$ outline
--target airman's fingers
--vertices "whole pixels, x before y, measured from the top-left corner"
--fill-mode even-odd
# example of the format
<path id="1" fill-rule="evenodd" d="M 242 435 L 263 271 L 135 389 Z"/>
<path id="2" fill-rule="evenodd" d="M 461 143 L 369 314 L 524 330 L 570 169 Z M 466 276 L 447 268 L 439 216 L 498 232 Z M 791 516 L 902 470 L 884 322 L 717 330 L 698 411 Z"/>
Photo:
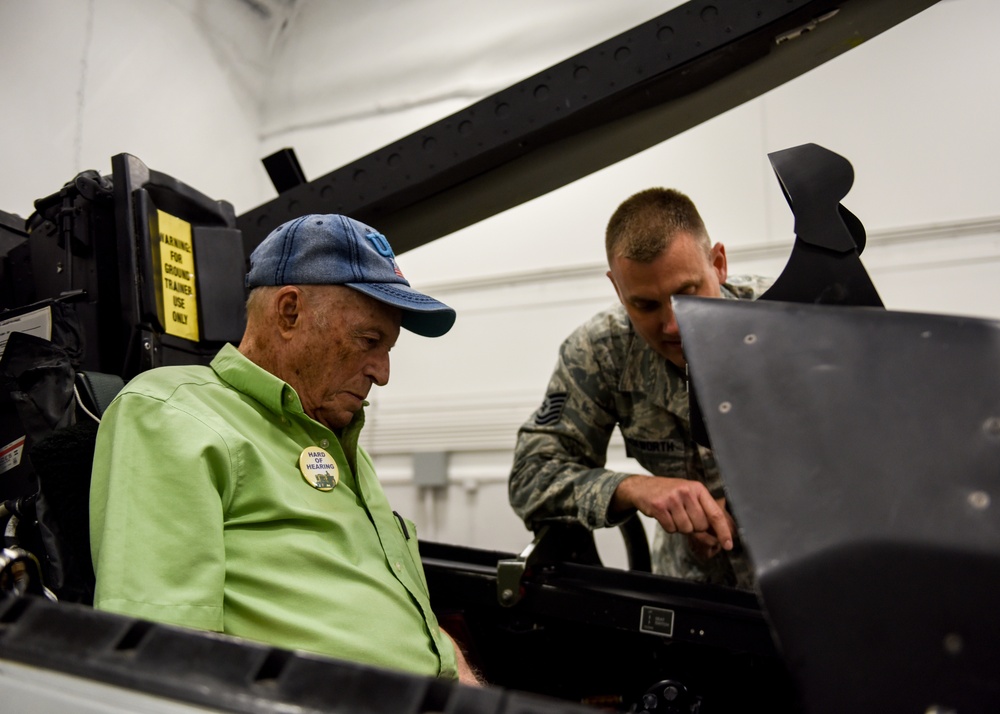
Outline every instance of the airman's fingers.
<path id="1" fill-rule="evenodd" d="M 678 532 L 677 526 L 669 512 L 664 511 L 657 515 L 656 519 L 667 533 L 674 533 Z"/>
<path id="2" fill-rule="evenodd" d="M 695 532 L 687 536 L 690 550 L 700 561 L 706 561 L 716 556 L 721 550 L 721 546 L 715 536 L 708 532 Z"/>
<path id="3" fill-rule="evenodd" d="M 706 490 L 706 497 L 702 498 L 701 502 L 709 521 L 711 528 L 724 550 L 731 550 L 733 546 L 733 535 L 732 531 L 731 520 L 727 513 Z"/>

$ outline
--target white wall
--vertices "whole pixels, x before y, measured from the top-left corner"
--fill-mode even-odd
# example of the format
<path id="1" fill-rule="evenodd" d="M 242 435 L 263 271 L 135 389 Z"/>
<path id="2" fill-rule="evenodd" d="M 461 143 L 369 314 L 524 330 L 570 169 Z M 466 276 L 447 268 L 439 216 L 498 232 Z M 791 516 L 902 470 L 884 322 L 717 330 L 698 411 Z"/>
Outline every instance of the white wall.
<path id="1" fill-rule="evenodd" d="M 258 92 L 247 86 L 241 68 L 229 60 L 226 37 L 207 33 L 207 12 L 229 6 L 228 25 L 261 45 L 259 22 L 238 11 L 242 4 L 234 0 L 205 3 L 194 0 L 30 0 L 1 0 L 0 5 L 0 85 L 4 95 L 0 110 L 0 209 L 26 217 L 33 211 L 33 201 L 57 191 L 83 169 L 111 173 L 110 156 L 125 152 L 215 198 L 232 201 L 238 213 L 260 204 L 272 189 L 260 161 Z"/>
<path id="2" fill-rule="evenodd" d="M 423 537 L 504 550 L 519 550 L 529 537 L 507 505 L 505 482 L 516 428 L 538 406 L 561 339 L 581 321 L 615 298 L 603 274 L 603 226 L 618 203 L 633 192 L 655 184 L 681 188 L 696 200 L 714 238 L 727 244 L 731 271 L 777 275 L 792 243 L 792 221 L 767 160 L 766 153 L 807 142 L 819 143 L 851 160 L 856 183 L 844 202 L 869 229 L 864 261 L 889 308 L 1000 317 L 1000 208 L 996 194 L 1000 149 L 1000 78 L 991 34 L 1000 24 L 1000 4 L 992 0 L 943 0 L 926 12 L 774 91 L 601 172 L 401 256 L 400 263 L 413 284 L 455 305 L 460 315 L 454 331 L 435 341 L 404 335 L 394 352 L 392 383 L 374 396 L 366 438 L 395 507 L 412 513 Z M 601 0 L 366 1 L 262 0 L 255 11 L 239 0 L 0 0 L 0 81 L 5 99 L 0 110 L 0 208 L 26 216 L 34 199 L 55 191 L 81 169 L 109 170 L 111 155 L 124 151 L 216 198 L 229 199 L 241 213 L 275 196 L 258 159 L 284 146 L 294 147 L 309 179 L 322 174 L 678 4 L 675 0 L 611 3 Z M 448 451 L 450 487 L 436 490 L 413 487 L 411 455 L 420 451 Z M 620 563 L 613 534 L 601 534 L 609 560 Z M 617 466 L 627 463 L 617 440 L 609 457 Z"/>

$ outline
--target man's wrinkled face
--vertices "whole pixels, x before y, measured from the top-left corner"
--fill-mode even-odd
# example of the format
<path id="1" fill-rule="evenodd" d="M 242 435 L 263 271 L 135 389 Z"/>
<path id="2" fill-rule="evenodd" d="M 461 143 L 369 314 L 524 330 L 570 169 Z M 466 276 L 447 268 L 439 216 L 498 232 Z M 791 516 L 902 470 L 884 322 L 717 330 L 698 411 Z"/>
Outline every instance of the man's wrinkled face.
<path id="1" fill-rule="evenodd" d="M 377 301 L 353 289 L 341 286 L 311 286 L 304 296 L 304 308 L 300 313 L 301 324 L 290 344 L 292 357 L 287 364 L 291 372 L 285 379 L 297 390 L 306 414 L 333 430 L 346 426 L 361 408 L 373 384 L 384 386 L 389 380 L 389 352 L 396 342 L 400 331 L 401 310 Z"/>
<path id="2" fill-rule="evenodd" d="M 679 331 L 670 300 L 673 295 L 693 295 L 721 298 L 721 284 L 726 280 L 727 270 L 724 247 L 718 243 L 707 252 L 702 244 L 689 234 L 681 233 L 652 262 L 644 263 L 618 256 L 612 259 L 608 274 L 635 329 L 653 350 L 681 369 L 686 366 Z"/>

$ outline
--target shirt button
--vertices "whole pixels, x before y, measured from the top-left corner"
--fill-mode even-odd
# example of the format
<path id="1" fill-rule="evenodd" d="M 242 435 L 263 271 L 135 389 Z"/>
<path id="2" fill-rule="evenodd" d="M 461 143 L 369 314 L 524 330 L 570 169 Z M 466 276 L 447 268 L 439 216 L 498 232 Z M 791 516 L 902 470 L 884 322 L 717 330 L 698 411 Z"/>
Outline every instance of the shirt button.
<path id="1" fill-rule="evenodd" d="M 290 403 L 294 400 L 293 394 L 289 393 L 285 395 L 285 401 L 289 403 Z"/>
<path id="2" fill-rule="evenodd" d="M 396 570 L 401 572 L 402 568 L 402 566 L 400 562 L 398 560 L 396 563 L 395 561 L 395 566 Z"/>
<path id="3" fill-rule="evenodd" d="M 320 442 L 320 447 L 326 449 L 329 445 L 329 440 L 324 438 Z"/>

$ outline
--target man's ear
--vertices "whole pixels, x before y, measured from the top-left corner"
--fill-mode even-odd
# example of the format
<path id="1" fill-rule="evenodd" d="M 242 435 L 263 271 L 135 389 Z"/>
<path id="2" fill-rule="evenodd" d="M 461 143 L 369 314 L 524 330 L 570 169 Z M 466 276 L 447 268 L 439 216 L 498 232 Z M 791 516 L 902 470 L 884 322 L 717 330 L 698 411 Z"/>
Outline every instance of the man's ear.
<path id="1" fill-rule="evenodd" d="M 624 301 L 622 298 L 621 292 L 619 288 L 611 270 L 608 270 L 606 274 L 609 279 L 612 283 L 620 301 L 624 305 Z"/>
<path id="2" fill-rule="evenodd" d="M 272 307 L 275 315 L 277 328 L 283 338 L 290 339 L 294 330 L 301 325 L 302 301 L 302 293 L 300 289 L 294 286 L 283 286 L 275 295 Z"/>
<path id="3" fill-rule="evenodd" d="M 720 284 L 725 282 L 728 276 L 727 267 L 727 260 L 723 243 L 717 243 L 711 248 L 710 255 L 710 261 L 713 269 L 716 273 Z"/>

